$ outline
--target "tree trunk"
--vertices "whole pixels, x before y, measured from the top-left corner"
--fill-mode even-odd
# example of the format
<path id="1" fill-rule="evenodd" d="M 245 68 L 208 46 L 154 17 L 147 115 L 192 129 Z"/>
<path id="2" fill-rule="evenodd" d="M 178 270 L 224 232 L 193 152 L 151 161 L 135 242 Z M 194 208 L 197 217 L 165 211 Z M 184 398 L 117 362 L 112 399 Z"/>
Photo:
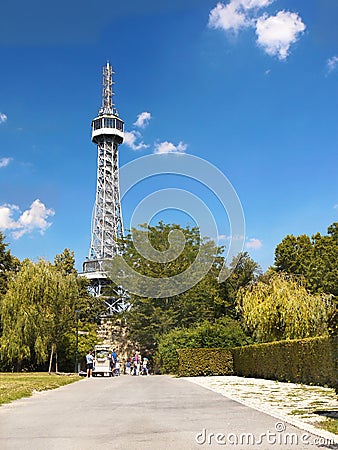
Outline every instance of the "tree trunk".
<path id="1" fill-rule="evenodd" d="M 52 344 L 50 358 L 49 364 L 49 368 L 48 372 L 50 376 L 51 373 L 52 363 L 54 348 L 54 344 Z"/>
<path id="2" fill-rule="evenodd" d="M 55 354 L 55 372 L 58 373 L 58 354 L 56 349 Z"/>

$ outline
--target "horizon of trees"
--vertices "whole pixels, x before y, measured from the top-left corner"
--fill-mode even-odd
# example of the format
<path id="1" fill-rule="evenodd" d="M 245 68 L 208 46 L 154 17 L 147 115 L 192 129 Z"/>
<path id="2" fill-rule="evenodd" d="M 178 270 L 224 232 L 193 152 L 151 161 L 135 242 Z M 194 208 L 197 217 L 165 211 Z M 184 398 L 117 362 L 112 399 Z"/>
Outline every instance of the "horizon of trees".
<path id="1" fill-rule="evenodd" d="M 337 301 L 338 283 L 338 222 L 328 226 L 328 235 L 299 236 L 287 235 L 276 248 L 274 264 L 264 274 L 256 262 L 244 251 L 230 262 L 231 275 L 222 283 L 217 283 L 217 276 L 223 264 L 222 248 L 215 245 L 213 241 L 200 238 L 198 229 L 160 222 L 157 226 L 145 226 L 137 232 L 148 236 L 154 249 L 163 252 L 169 249 L 168 236 L 171 231 L 178 230 L 185 236 L 185 247 L 179 257 L 164 263 L 150 261 L 138 255 L 130 233 L 123 239 L 124 259 L 141 273 L 153 278 L 170 277 L 183 271 L 192 264 L 200 246 L 205 245 L 215 258 L 208 273 L 192 288 L 180 294 L 163 298 L 141 297 L 130 293 L 131 310 L 123 314 L 131 338 L 141 350 L 158 361 L 176 345 L 205 346 L 222 341 L 241 345 L 245 343 L 297 338 L 338 333 Z M 90 333 L 79 340 L 79 358 L 96 343 L 96 325 L 103 308 L 103 301 L 88 295 L 88 281 L 76 272 L 74 253 L 68 249 L 55 256 L 54 263 L 42 260 L 34 263 L 28 259 L 21 261 L 10 253 L 3 234 L 0 231 L 0 370 L 41 370 L 52 369 L 73 370 L 74 364 L 76 326 Z"/>

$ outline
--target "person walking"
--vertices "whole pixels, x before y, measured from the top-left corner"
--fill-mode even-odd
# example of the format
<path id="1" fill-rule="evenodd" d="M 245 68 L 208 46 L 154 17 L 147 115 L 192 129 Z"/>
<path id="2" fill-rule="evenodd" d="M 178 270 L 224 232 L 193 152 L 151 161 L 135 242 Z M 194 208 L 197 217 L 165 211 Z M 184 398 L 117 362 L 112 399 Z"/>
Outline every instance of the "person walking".
<path id="1" fill-rule="evenodd" d="M 87 376 L 88 378 L 92 376 L 92 372 L 93 368 L 94 358 L 92 352 L 93 351 L 89 351 L 87 355 L 86 356 L 87 372 Z"/>

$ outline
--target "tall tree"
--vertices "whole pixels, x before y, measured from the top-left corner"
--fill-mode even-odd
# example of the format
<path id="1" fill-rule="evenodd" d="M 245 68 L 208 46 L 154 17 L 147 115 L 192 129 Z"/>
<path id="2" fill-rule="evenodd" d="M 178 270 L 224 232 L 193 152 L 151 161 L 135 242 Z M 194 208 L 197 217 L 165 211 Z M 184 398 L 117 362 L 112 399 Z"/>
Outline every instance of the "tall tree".
<path id="1" fill-rule="evenodd" d="M 243 252 L 233 258 L 230 264 L 230 276 L 220 286 L 220 293 L 222 300 L 220 307 L 221 313 L 232 318 L 237 319 L 238 317 L 238 312 L 236 306 L 236 301 L 238 290 L 251 284 L 261 273 L 261 269 L 258 263 L 257 263 L 251 258 L 247 252 Z"/>
<path id="2" fill-rule="evenodd" d="M 0 311 L 3 329 L 1 339 L 1 354 L 3 359 L 9 362 L 16 363 L 19 368 L 24 361 L 38 365 L 46 361 L 49 353 L 56 351 L 63 337 L 70 329 L 74 323 L 75 311 L 78 299 L 78 287 L 75 276 L 72 274 L 65 276 L 50 263 L 42 260 L 35 264 L 28 260 L 24 260 L 21 269 L 10 283 L 8 289 L 1 302 Z"/>
<path id="3" fill-rule="evenodd" d="M 97 322 L 99 315 L 104 309 L 104 304 L 102 299 L 90 295 L 88 289 L 91 282 L 85 277 L 79 276 L 75 266 L 75 257 L 74 252 L 67 248 L 60 254 L 57 254 L 54 259 L 54 264 L 57 270 L 64 276 L 71 275 L 75 276 L 78 287 L 78 291 L 77 314 L 80 319 L 85 322 Z"/>
<path id="4" fill-rule="evenodd" d="M 282 272 L 304 277 L 307 287 L 312 293 L 329 293 L 337 297 L 338 293 L 338 223 L 333 223 L 328 229 L 328 235 L 322 236 L 319 232 L 311 237 L 305 235 L 297 236 L 289 235 L 284 238 L 281 243 L 277 245 L 275 252 L 275 271 Z"/>
<path id="5" fill-rule="evenodd" d="M 62 254 L 57 254 L 54 259 L 54 264 L 57 269 L 62 273 L 65 275 L 74 274 L 72 275 L 77 275 L 77 271 L 75 268 L 75 260 L 74 251 L 71 251 L 67 248 L 65 248 Z"/>
<path id="6" fill-rule="evenodd" d="M 287 275 L 275 273 L 265 281 L 258 281 L 247 288 L 241 289 L 238 294 L 238 306 L 242 315 L 244 324 L 247 330 L 251 332 L 254 338 L 260 342 L 265 342 L 284 339 L 291 339 L 325 335 L 328 335 L 328 320 L 333 308 L 332 296 L 321 294 L 310 294 L 302 284 L 296 279 Z"/>
<path id="7" fill-rule="evenodd" d="M 127 263 L 141 274 L 156 280 L 158 278 L 169 284 L 171 277 L 182 273 L 191 267 L 201 249 L 203 254 L 212 257 L 213 262 L 208 273 L 200 276 L 200 266 L 193 275 L 197 278 L 196 284 L 191 288 L 176 295 L 170 295 L 170 288 L 167 295 L 161 298 L 149 297 L 142 297 L 130 293 L 131 310 L 126 315 L 127 322 L 130 329 L 132 340 L 139 342 L 141 346 L 149 352 L 154 352 L 160 336 L 177 327 L 189 327 L 204 320 L 214 321 L 219 315 L 218 305 L 222 300 L 219 293 L 219 286 L 217 280 L 217 276 L 223 260 L 220 256 L 221 250 L 210 240 L 201 238 L 198 229 L 189 227 L 183 228 L 176 224 L 171 225 L 160 222 L 157 226 L 145 226 L 141 229 L 136 231 L 138 241 L 141 245 L 149 239 L 152 247 L 163 255 L 169 251 L 170 233 L 174 231 L 183 234 L 185 239 L 185 247 L 176 258 L 168 258 L 160 263 L 161 257 L 157 252 L 157 258 L 146 258 L 139 253 L 130 233 L 124 240 L 124 258 Z M 163 287 L 159 287 L 157 292 L 161 295 Z M 165 283 L 164 288 L 168 287 Z"/>
<path id="8" fill-rule="evenodd" d="M 0 232 L 0 297 L 6 292 L 10 275 L 12 275 L 19 269 L 20 265 L 20 261 L 15 257 L 11 253 L 8 248 L 7 250 L 8 244 L 4 242 L 4 235 Z"/>

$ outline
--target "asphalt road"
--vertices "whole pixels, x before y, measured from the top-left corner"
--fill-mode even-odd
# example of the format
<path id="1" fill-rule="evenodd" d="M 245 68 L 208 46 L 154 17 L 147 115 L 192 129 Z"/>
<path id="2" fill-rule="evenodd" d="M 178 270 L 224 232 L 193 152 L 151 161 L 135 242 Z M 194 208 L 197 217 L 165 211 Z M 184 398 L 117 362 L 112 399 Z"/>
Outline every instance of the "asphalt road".
<path id="1" fill-rule="evenodd" d="M 190 382 L 165 376 L 123 376 L 111 378 L 98 378 L 84 379 L 76 383 L 51 391 L 36 394 L 30 398 L 17 401 L 0 407 L 0 449 L 47 450 L 77 450 L 117 449 L 121 450 L 162 449 L 229 448 L 259 450 L 288 449 L 307 449 L 322 448 L 313 444 L 315 437 L 287 425 L 273 418 Z"/>

